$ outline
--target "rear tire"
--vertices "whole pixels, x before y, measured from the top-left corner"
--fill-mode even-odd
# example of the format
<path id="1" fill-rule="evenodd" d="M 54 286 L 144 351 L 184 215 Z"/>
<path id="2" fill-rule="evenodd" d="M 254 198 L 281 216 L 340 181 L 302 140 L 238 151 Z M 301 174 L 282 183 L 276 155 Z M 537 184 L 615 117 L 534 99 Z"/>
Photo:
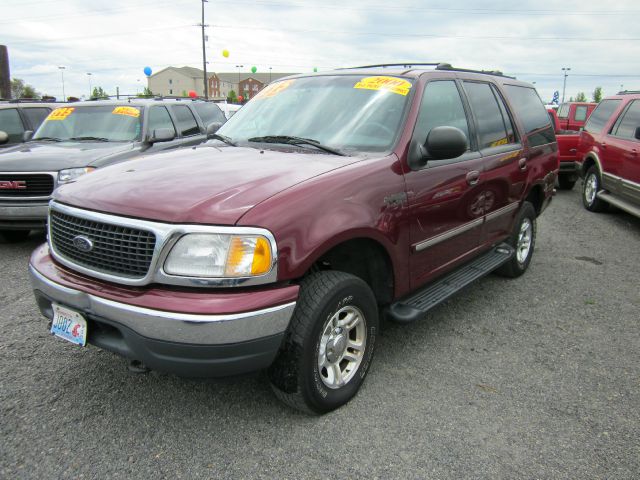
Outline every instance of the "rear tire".
<path id="1" fill-rule="evenodd" d="M 0 230 L 0 235 L 4 238 L 7 243 L 17 243 L 26 240 L 30 233 L 30 230 Z"/>
<path id="2" fill-rule="evenodd" d="M 537 229 L 535 208 L 530 202 L 525 201 L 522 205 L 514 223 L 513 232 L 506 242 L 516 250 L 515 254 L 510 260 L 495 271 L 499 275 L 511 278 L 518 277 L 525 273 L 530 263 L 534 252 Z"/>
<path id="3" fill-rule="evenodd" d="M 594 165 L 588 170 L 583 181 L 582 198 L 583 204 L 586 209 L 592 212 L 604 212 L 607 208 L 608 204 L 597 197 L 597 193 L 602 189 L 600 175 L 597 166 Z"/>
<path id="4" fill-rule="evenodd" d="M 346 273 L 335 271 L 321 271 L 306 277 L 301 283 L 299 299 L 279 354 L 268 372 L 272 387 L 277 397 L 292 408 L 313 414 L 323 414 L 344 405 L 356 394 L 364 380 L 372 359 L 379 325 L 377 303 L 372 291 L 362 279 Z"/>
<path id="5" fill-rule="evenodd" d="M 577 181 L 570 176 L 561 174 L 558 178 L 558 185 L 559 189 L 564 190 L 571 190 L 573 189 L 576 182 Z"/>

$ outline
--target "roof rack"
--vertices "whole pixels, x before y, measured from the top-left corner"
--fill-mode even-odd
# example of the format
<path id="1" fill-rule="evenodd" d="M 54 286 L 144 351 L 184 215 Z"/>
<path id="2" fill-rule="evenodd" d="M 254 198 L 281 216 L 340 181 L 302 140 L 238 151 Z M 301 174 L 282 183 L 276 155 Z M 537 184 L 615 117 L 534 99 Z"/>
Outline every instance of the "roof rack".
<path id="1" fill-rule="evenodd" d="M 640 94 L 640 91 L 636 90 L 624 90 L 618 92 L 617 95 L 635 94 Z"/>
<path id="2" fill-rule="evenodd" d="M 31 98 L 9 99 L 0 99 L 2 101 L 9 103 L 55 103 L 56 101 L 55 97 L 46 97 L 44 98 Z M 57 102 L 60 103 L 65 103 L 63 102 Z"/>
<path id="3" fill-rule="evenodd" d="M 472 73 L 477 73 L 498 76 L 515 79 L 515 77 L 504 75 L 501 71 L 495 70 L 478 70 L 458 68 L 452 66 L 451 64 L 443 62 L 431 63 L 420 63 L 407 62 L 403 63 L 381 64 L 342 68 L 345 69 L 359 69 L 376 68 L 397 67 L 401 67 L 409 69 L 420 66 L 434 66 L 435 70 L 454 71 Z"/>

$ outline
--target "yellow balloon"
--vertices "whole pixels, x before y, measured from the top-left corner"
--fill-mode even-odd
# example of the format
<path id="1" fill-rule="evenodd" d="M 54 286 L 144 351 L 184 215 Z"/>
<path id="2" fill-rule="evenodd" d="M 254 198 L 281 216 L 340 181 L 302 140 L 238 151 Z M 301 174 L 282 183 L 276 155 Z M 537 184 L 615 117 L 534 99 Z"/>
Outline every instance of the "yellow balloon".
<path id="1" fill-rule="evenodd" d="M 225 49 L 222 52 L 223 57 L 228 58 L 229 56 L 229 51 Z"/>

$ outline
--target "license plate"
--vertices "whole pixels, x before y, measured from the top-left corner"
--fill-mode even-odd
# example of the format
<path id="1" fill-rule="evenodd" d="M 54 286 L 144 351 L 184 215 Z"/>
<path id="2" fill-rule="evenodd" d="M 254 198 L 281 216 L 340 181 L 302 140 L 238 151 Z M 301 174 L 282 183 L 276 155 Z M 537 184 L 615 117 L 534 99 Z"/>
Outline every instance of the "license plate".
<path id="1" fill-rule="evenodd" d="M 51 328 L 51 333 L 72 343 L 83 346 L 86 346 L 87 328 L 87 322 L 81 314 L 75 311 L 53 303 L 53 309 L 54 315 Z"/>

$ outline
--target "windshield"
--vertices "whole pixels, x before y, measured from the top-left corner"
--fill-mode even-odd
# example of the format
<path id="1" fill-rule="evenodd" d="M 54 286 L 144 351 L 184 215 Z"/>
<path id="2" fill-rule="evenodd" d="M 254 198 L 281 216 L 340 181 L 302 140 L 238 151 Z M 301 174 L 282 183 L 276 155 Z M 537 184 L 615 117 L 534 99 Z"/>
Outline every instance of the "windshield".
<path id="1" fill-rule="evenodd" d="M 412 84 L 408 79 L 386 76 L 343 75 L 339 76 L 318 76 L 281 81 L 268 85 L 222 126 L 218 133 L 237 143 L 268 136 L 287 136 L 311 139 L 327 147 L 345 152 L 383 152 L 391 149 L 397 137 Z"/>
<path id="2" fill-rule="evenodd" d="M 86 140 L 105 141 L 131 141 L 139 139 L 141 134 L 141 108 L 124 105 L 112 105 L 65 107 L 58 108 L 51 112 L 34 136 L 33 140 L 44 139 L 52 139 L 64 141 Z"/>

